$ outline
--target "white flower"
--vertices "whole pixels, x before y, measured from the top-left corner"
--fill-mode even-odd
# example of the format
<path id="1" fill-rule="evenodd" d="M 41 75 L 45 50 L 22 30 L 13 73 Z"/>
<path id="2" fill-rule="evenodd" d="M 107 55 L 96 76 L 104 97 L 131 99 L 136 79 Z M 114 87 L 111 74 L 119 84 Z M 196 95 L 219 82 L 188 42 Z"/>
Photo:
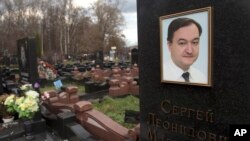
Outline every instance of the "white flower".
<path id="1" fill-rule="evenodd" d="M 15 95 L 11 95 L 7 97 L 4 103 L 4 105 L 10 105 L 14 103 L 14 101 Z"/>
<path id="2" fill-rule="evenodd" d="M 31 97 L 35 99 L 37 99 L 39 97 L 39 93 L 37 93 L 37 92 L 33 90 L 28 90 L 30 91 L 25 92 L 25 95 L 29 97 Z"/>
<path id="3" fill-rule="evenodd" d="M 25 84 L 21 86 L 20 89 L 24 91 L 27 90 L 31 89 L 32 87 L 32 85 L 30 84 Z"/>

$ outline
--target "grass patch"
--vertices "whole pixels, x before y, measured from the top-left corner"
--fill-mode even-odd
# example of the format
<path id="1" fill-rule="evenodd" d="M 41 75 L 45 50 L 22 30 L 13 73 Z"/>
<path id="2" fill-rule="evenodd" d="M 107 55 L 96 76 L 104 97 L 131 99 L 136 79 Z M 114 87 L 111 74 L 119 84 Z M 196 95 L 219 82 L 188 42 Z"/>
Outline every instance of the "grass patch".
<path id="1" fill-rule="evenodd" d="M 136 126 L 135 124 L 125 123 L 124 122 L 125 110 L 130 110 L 139 111 L 139 98 L 130 95 L 122 98 L 112 98 L 108 96 L 105 96 L 102 102 L 93 102 L 94 108 L 102 112 L 106 115 L 113 119 L 115 121 L 127 128 L 132 128 Z"/>
<path id="2" fill-rule="evenodd" d="M 131 95 L 128 95 L 128 96 L 120 98 L 112 98 L 108 96 L 105 96 L 102 101 L 102 102 L 95 101 L 95 100 L 91 102 L 96 110 L 100 111 L 109 117 L 123 126 L 129 129 L 130 129 L 136 126 L 136 124 L 126 123 L 124 121 L 125 114 L 125 110 L 128 110 L 139 111 L 139 98 L 135 97 Z M 65 86 L 70 85 L 77 86 L 79 91 L 78 93 L 80 94 L 80 95 L 85 93 L 85 89 L 84 85 L 78 82 L 68 81 L 64 81 L 63 83 Z M 47 82 L 40 88 L 41 92 L 43 92 L 49 90 L 55 90 L 55 88 L 52 81 L 51 82 Z"/>

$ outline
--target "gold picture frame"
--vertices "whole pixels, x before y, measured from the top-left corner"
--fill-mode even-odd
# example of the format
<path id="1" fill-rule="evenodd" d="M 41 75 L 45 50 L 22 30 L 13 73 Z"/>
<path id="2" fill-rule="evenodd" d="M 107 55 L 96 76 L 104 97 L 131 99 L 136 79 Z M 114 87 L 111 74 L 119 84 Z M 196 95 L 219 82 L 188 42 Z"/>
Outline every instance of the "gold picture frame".
<path id="1" fill-rule="evenodd" d="M 204 86 L 211 87 L 212 85 L 212 21 L 212 7 L 207 7 L 166 15 L 159 17 L 160 27 L 160 40 L 161 76 L 161 83 L 172 83 L 190 85 Z M 184 72 L 188 73 L 188 79 L 187 79 L 181 75 Z"/>

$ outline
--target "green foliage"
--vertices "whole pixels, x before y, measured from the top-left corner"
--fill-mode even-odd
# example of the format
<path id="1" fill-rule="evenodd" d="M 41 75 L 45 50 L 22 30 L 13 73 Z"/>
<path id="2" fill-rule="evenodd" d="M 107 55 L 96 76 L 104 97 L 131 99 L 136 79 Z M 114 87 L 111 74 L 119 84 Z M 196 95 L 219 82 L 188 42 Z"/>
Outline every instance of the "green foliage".
<path id="1" fill-rule="evenodd" d="M 135 124 L 125 123 L 124 124 L 125 110 L 130 110 L 139 111 L 139 98 L 130 95 L 122 98 L 112 98 L 108 96 L 105 97 L 102 102 L 93 102 L 94 108 L 102 112 L 106 115 L 113 119 L 115 121 L 124 126 L 128 128 L 132 128 L 136 126 Z"/>

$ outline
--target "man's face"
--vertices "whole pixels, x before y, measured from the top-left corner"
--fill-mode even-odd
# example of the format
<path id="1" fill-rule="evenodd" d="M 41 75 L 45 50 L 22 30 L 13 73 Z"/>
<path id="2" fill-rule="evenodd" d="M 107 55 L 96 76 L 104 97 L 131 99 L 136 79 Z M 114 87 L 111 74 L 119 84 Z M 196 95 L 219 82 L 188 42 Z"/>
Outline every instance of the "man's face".
<path id="1" fill-rule="evenodd" d="M 199 32 L 197 26 L 194 24 L 190 24 L 192 25 L 185 26 L 181 28 L 179 28 L 175 33 L 174 31 L 172 42 L 168 42 L 169 51 L 170 51 L 173 62 L 182 69 L 185 70 L 189 69 L 189 68 L 196 60 L 199 54 Z"/>

